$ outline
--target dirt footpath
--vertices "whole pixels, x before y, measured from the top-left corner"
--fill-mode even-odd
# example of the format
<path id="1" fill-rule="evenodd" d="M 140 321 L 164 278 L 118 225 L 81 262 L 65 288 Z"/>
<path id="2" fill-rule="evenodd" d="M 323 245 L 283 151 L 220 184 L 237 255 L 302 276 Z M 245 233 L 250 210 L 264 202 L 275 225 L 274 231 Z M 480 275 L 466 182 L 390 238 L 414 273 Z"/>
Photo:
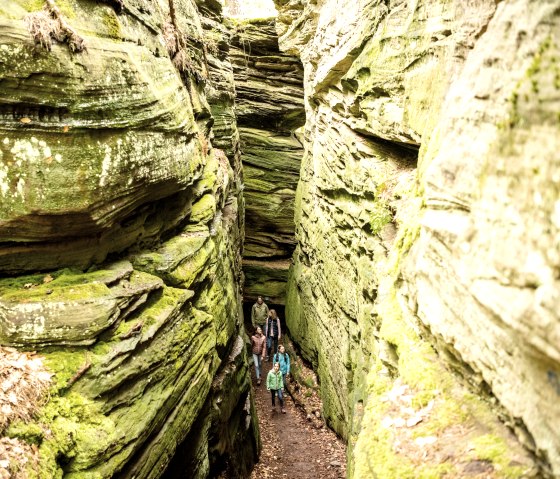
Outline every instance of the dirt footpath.
<path id="1" fill-rule="evenodd" d="M 257 387 L 253 370 L 253 384 L 262 442 L 262 450 L 259 463 L 255 466 L 250 479 L 276 478 L 289 479 L 315 479 L 322 478 L 343 479 L 346 474 L 345 445 L 332 431 L 325 427 L 319 428 L 313 425 L 318 421 L 311 422 L 307 418 L 307 414 L 299 407 L 295 405 L 289 394 L 285 393 L 285 402 L 286 414 L 282 414 L 276 398 L 276 412 L 272 411 L 270 392 L 266 390 L 266 376 L 271 368 L 271 362 L 263 362 L 263 382 Z"/>

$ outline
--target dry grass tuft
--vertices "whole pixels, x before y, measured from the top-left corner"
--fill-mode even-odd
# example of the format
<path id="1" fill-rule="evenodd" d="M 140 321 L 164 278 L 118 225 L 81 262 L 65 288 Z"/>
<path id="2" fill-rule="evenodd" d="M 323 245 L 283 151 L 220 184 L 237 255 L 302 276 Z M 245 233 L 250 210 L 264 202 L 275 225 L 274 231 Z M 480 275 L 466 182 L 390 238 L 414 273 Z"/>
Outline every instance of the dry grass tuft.
<path id="1" fill-rule="evenodd" d="M 206 48 L 206 52 L 216 57 L 219 53 L 219 47 L 218 42 L 211 38 L 206 38 L 204 41 L 204 47 Z"/>
<path id="2" fill-rule="evenodd" d="M 191 49 L 187 41 L 189 37 L 185 35 L 177 28 L 173 22 L 173 15 L 172 21 L 165 23 L 163 30 L 163 37 L 166 48 L 174 66 L 181 74 L 184 81 L 188 81 L 188 76 L 192 76 L 198 84 L 207 79 L 207 74 L 199 72 Z"/>
<path id="3" fill-rule="evenodd" d="M 176 54 L 178 48 L 178 44 L 177 35 L 175 27 L 171 22 L 167 22 L 164 26 L 163 31 L 163 36 L 165 45 L 168 52 L 171 58 Z"/>
<path id="4" fill-rule="evenodd" d="M 29 470 L 37 470 L 39 452 L 37 446 L 28 444 L 12 438 L 4 437 L 0 439 L 0 479 L 27 479 Z"/>
<path id="5" fill-rule="evenodd" d="M 194 75 L 195 71 L 194 65 L 191 58 L 186 49 L 179 49 L 173 58 L 172 61 L 174 65 L 180 72 L 185 73 L 189 73 Z"/>
<path id="6" fill-rule="evenodd" d="M 215 149 L 214 151 L 217 158 L 219 162 L 221 167 L 227 171 L 229 167 L 229 161 L 225 152 L 221 149 Z"/>
<path id="7" fill-rule="evenodd" d="M 219 149 L 214 149 L 215 155 L 219 163 L 219 168 L 221 172 L 221 176 L 223 177 L 222 181 L 225 187 L 229 180 L 229 176 L 230 164 L 226 154 L 223 150 Z"/>
<path id="8" fill-rule="evenodd" d="M 37 45 L 48 51 L 52 49 L 52 41 L 54 40 L 61 43 L 66 42 L 72 52 L 81 52 L 86 50 L 84 39 L 77 34 L 64 19 L 59 9 L 54 2 L 54 0 L 45 0 L 46 4 L 44 10 L 28 14 L 24 19 L 26 25 L 29 32 Z"/>
<path id="9" fill-rule="evenodd" d="M 198 134 L 198 139 L 202 149 L 204 156 L 207 156 L 210 150 L 210 147 L 208 139 L 203 133 L 199 131 Z"/>
<path id="10" fill-rule="evenodd" d="M 52 374 L 47 371 L 43 364 L 42 359 L 34 353 L 26 352 L 20 352 L 12 348 L 0 347 L 0 433 L 13 421 L 17 419 L 29 421 L 37 410 L 46 400 Z"/>
<path id="11" fill-rule="evenodd" d="M 34 12 L 27 15 L 24 20 L 27 28 L 34 40 L 35 44 L 43 48 L 48 51 L 50 51 L 52 47 L 52 39 L 61 42 L 65 39 L 61 29 L 60 23 L 50 15 L 48 11 L 44 10 L 42 11 Z"/>

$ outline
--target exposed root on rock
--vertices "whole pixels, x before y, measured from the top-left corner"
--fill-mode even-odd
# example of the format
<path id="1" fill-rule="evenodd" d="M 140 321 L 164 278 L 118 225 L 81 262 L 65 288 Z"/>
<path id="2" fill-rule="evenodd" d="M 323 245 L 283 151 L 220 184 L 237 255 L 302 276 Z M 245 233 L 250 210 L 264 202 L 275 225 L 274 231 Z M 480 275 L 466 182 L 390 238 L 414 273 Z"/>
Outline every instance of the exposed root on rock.
<path id="1" fill-rule="evenodd" d="M 184 76 L 189 75 L 195 79 L 196 83 L 200 83 L 206 80 L 208 74 L 200 73 L 197 68 L 192 54 L 187 41 L 187 36 L 181 33 L 175 26 L 173 22 L 169 22 L 164 25 L 163 33 L 165 45 L 175 67 L 181 74 L 184 80 L 188 79 Z"/>
<path id="2" fill-rule="evenodd" d="M 164 42 L 170 57 L 174 65 L 180 73 L 184 81 L 188 86 L 189 80 L 189 76 L 194 78 L 197 84 L 207 81 L 208 75 L 208 64 L 206 56 L 206 46 L 204 41 L 185 34 L 178 28 L 174 4 L 173 0 L 169 0 L 169 14 L 170 20 L 164 25 L 163 32 Z M 192 45 L 201 46 L 206 68 L 205 71 L 202 67 L 198 68 L 198 63 L 195 58 Z"/>

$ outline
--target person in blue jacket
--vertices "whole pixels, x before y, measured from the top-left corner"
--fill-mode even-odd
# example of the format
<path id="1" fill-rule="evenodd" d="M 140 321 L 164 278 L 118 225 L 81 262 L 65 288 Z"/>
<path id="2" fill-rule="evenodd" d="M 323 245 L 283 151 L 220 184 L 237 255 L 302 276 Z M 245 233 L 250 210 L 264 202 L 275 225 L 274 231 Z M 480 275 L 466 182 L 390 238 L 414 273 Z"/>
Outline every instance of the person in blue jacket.
<path id="1" fill-rule="evenodd" d="M 290 373 L 290 359 L 288 353 L 286 353 L 284 345 L 280 345 L 278 349 L 278 353 L 275 354 L 273 358 L 273 364 L 279 363 L 282 375 L 284 388 L 286 387 L 286 378 Z"/>

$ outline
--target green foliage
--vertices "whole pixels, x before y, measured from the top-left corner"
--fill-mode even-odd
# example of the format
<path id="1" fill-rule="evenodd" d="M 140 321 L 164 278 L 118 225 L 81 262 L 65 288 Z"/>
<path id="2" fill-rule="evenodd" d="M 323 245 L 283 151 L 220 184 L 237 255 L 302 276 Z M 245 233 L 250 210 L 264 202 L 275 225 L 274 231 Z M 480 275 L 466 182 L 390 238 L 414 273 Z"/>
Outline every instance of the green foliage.
<path id="1" fill-rule="evenodd" d="M 316 389 L 316 387 L 312 378 L 308 377 L 303 380 L 303 384 L 307 387 L 312 389 Z"/>

